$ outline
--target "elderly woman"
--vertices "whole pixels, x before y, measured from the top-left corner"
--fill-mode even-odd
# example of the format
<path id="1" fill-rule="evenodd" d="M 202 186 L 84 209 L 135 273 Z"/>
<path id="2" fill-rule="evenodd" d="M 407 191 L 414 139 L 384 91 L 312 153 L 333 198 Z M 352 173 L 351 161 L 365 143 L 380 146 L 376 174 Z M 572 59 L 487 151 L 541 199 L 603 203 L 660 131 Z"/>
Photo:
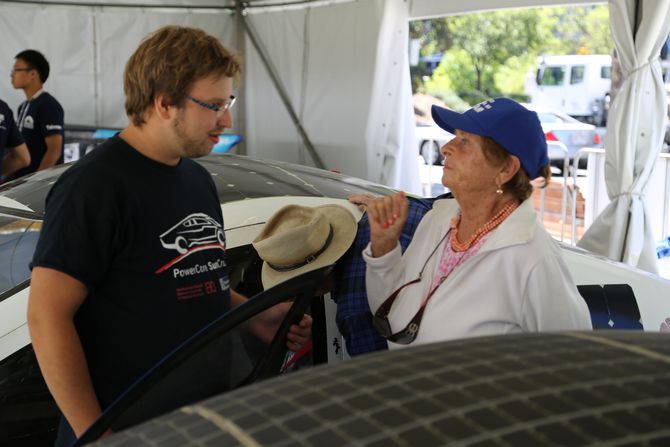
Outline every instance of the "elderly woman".
<path id="1" fill-rule="evenodd" d="M 402 256 L 398 239 L 407 215 L 407 200 L 402 193 L 378 199 L 368 205 L 371 240 L 363 255 L 367 265 L 366 282 L 374 326 L 395 348 L 400 344 L 419 344 L 466 337 L 525 332 L 591 329 L 589 310 L 578 292 L 556 243 L 538 221 L 530 198 L 532 191 L 531 179 L 550 176 L 545 137 L 536 114 L 509 98 L 496 98 L 480 104 L 461 114 L 453 111 L 433 106 L 431 115 L 439 126 L 456 136 L 441 149 L 445 157 L 442 183 L 452 191 L 455 200 L 439 200 L 421 222 L 411 243 Z"/>

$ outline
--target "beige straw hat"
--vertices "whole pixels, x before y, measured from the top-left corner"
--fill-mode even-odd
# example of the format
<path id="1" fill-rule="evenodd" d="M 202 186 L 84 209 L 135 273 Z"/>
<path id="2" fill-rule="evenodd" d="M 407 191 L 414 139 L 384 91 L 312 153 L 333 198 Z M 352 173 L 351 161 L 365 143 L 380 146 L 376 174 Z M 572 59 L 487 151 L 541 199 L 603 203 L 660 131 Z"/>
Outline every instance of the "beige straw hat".
<path id="1" fill-rule="evenodd" d="M 278 210 L 267 222 L 259 235 L 253 240 L 252 244 L 264 262 L 262 268 L 262 282 L 265 289 L 304 273 L 334 263 L 345 253 L 354 240 L 357 229 L 356 220 L 350 211 L 340 205 L 327 205 L 315 207 L 306 207 L 295 205 L 288 205 Z"/>

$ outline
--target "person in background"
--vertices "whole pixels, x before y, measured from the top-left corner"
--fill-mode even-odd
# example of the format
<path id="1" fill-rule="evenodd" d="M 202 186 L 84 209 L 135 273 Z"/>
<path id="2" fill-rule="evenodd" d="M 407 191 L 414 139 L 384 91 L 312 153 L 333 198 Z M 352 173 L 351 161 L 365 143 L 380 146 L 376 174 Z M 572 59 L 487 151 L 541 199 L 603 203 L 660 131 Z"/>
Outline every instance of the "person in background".
<path id="1" fill-rule="evenodd" d="M 445 157 L 442 182 L 454 194 L 454 200 L 439 200 L 421 221 L 407 250 L 401 255 L 399 238 L 408 214 L 408 203 L 403 193 L 374 200 L 367 205 L 372 239 L 362 255 L 367 263 L 366 282 L 374 328 L 395 347 L 468 337 L 524 332 L 591 329 L 590 314 L 573 281 L 558 246 L 538 220 L 530 198 L 532 191 L 531 180 L 541 176 L 548 180 L 550 174 L 545 137 L 536 113 L 507 98 L 495 98 L 477 105 L 462 114 L 436 106 L 432 107 L 433 120 L 442 128 L 456 135 L 441 149 Z"/>
<path id="2" fill-rule="evenodd" d="M 370 228 L 366 212 L 358 223 L 356 236 L 352 245 L 349 249 L 336 264 L 334 275 L 336 279 L 333 286 L 332 297 L 337 304 L 336 319 L 338 329 L 345 339 L 347 353 L 352 356 L 388 349 L 386 340 L 373 329 L 372 322 L 372 315 L 369 306 L 365 281 L 366 264 L 362 257 L 363 250 L 370 243 Z M 401 231 L 399 242 L 403 253 L 407 248 L 421 219 L 432 208 L 435 201 L 447 198 L 454 198 L 450 192 L 434 198 L 422 198 L 408 197 L 408 217 Z M 356 194 L 349 197 L 349 201 L 358 206 L 362 211 L 366 211 L 368 203 L 378 197 L 366 194 Z"/>
<path id="3" fill-rule="evenodd" d="M 17 127 L 11 110 L 5 102 L 0 99 L 0 183 L 2 183 L 3 179 L 15 172 L 19 169 L 30 165 L 30 155 L 28 150 Z"/>
<path id="4" fill-rule="evenodd" d="M 240 61 L 215 38 L 198 29 L 167 25 L 145 38 L 127 62 L 124 75 L 125 106 L 129 125 L 65 172 L 47 195 L 45 217 L 33 259 L 31 285 L 28 303 L 28 324 L 33 346 L 45 380 L 63 415 L 56 445 L 70 445 L 130 385 L 179 344 L 246 298 L 231 289 L 225 257 L 226 242 L 222 212 L 215 184 L 206 169 L 191 159 L 209 154 L 221 133 L 232 126 L 233 86 L 241 71 Z M 152 411 L 160 414 L 208 395 L 211 380 L 214 389 L 232 366 L 231 357 L 224 354 L 200 359 L 195 367 L 189 362 L 188 381 L 165 397 L 170 403 Z M 276 305 L 248 322 L 251 329 L 262 341 L 270 342 L 290 305 Z M 288 331 L 287 348 L 297 351 L 311 335 L 311 318 L 306 316 Z"/>
<path id="5" fill-rule="evenodd" d="M 17 113 L 17 121 L 19 129 L 30 152 L 30 165 L 15 172 L 11 177 L 15 178 L 59 164 L 63 162 L 64 132 L 64 112 L 59 102 L 51 95 L 43 89 L 43 84 L 47 81 L 50 71 L 49 63 L 41 53 L 35 50 L 30 49 L 17 53 L 11 75 L 11 81 L 14 88 L 23 90 L 27 100 L 20 104 Z"/>

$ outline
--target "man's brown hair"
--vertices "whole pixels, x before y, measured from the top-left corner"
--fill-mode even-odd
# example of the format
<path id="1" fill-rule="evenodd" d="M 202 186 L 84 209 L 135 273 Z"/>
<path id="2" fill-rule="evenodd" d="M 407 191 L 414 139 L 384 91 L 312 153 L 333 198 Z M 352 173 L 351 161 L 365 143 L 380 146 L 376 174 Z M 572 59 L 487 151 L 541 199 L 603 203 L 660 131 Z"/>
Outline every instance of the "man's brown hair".
<path id="1" fill-rule="evenodd" d="M 241 71 L 241 66 L 237 56 L 225 48 L 218 39 L 199 29 L 179 26 L 165 26 L 152 33 L 140 45 L 127 62 L 124 74 L 125 109 L 128 116 L 133 124 L 138 126 L 145 123 L 145 114 L 152 105 L 157 95 L 164 95 L 169 105 L 182 106 L 189 89 L 196 81 L 211 76 L 220 76 L 231 77 L 238 81 Z"/>

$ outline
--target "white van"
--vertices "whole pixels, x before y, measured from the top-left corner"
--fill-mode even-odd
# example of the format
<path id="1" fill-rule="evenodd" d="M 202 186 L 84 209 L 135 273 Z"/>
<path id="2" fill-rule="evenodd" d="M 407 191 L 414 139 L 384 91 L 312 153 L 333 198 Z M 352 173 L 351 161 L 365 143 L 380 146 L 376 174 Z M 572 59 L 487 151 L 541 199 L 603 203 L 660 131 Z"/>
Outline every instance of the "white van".
<path id="1" fill-rule="evenodd" d="M 554 56 L 542 56 L 538 58 L 538 66 L 534 79 L 528 79 L 526 85 L 526 93 L 531 97 L 531 104 L 541 107 L 558 109 L 578 119 L 600 125 L 604 125 L 609 104 L 609 92 L 611 84 L 611 57 L 607 55 L 558 55 Z"/>

